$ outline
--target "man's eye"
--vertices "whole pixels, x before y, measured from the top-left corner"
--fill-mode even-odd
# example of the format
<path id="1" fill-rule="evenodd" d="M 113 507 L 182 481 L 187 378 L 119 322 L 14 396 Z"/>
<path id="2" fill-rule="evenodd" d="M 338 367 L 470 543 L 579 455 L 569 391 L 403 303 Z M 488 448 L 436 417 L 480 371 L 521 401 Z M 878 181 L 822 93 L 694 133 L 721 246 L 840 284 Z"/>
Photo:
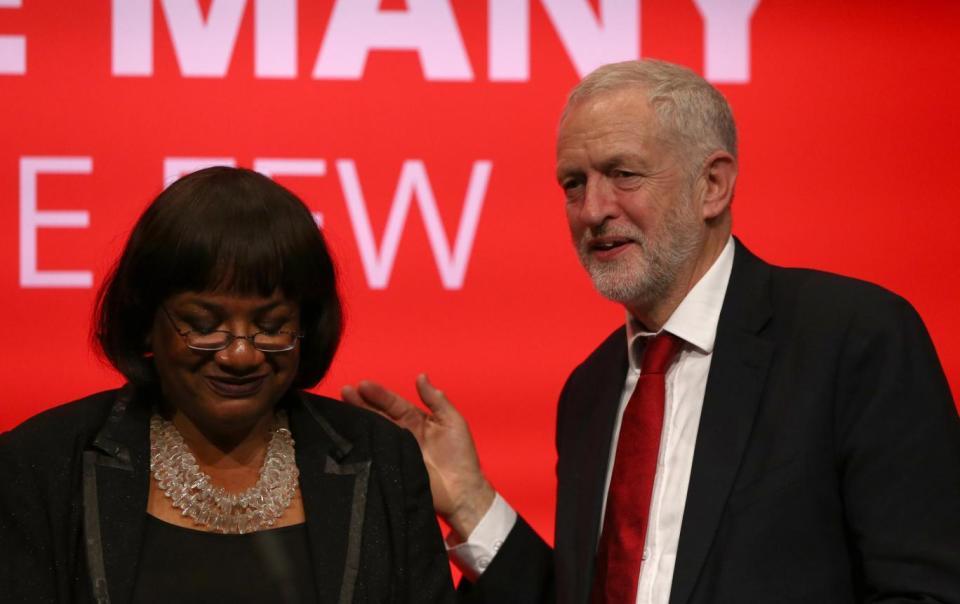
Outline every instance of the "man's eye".
<path id="1" fill-rule="evenodd" d="M 567 198 L 572 199 L 576 197 L 580 194 L 584 182 L 580 179 L 571 178 L 561 181 L 560 184 Z"/>
<path id="2" fill-rule="evenodd" d="M 643 181 L 643 176 L 635 172 L 619 169 L 610 172 L 609 177 L 616 187 L 627 190 L 632 190 L 640 186 Z"/>

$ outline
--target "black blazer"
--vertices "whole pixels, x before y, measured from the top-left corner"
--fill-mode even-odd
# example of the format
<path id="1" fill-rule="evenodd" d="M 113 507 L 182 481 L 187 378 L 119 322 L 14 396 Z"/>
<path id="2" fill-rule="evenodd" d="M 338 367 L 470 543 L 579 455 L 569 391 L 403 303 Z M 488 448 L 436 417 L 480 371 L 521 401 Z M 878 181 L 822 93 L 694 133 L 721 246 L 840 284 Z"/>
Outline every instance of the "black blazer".
<path id="1" fill-rule="evenodd" d="M 696 444 L 670 598 L 671 604 L 803 602 L 813 604 L 865 602 L 960 602 L 960 421 L 937 356 L 921 320 L 906 301 L 874 285 L 815 271 L 771 267 L 737 243 L 731 279 L 721 312 Z M 610 335 L 570 376 L 560 396 L 557 422 L 558 478 L 555 552 L 551 551 L 521 519 L 476 585 L 460 585 L 466 601 L 587 603 L 599 533 L 604 480 L 616 412 L 628 366 L 625 334 L 622 328 Z"/>
<path id="2" fill-rule="evenodd" d="M 0 595 L 2 602 L 82 602 L 95 601 L 128 602 L 132 596 L 144 530 L 149 482 L 149 405 L 128 388 L 99 394 L 42 413 L 0 437 Z M 365 602 L 438 602 L 453 599 L 449 566 L 432 506 L 427 475 L 414 437 L 380 417 L 327 398 L 293 392 L 281 403 L 287 407 L 293 436 L 319 602 L 330 603 Z"/>

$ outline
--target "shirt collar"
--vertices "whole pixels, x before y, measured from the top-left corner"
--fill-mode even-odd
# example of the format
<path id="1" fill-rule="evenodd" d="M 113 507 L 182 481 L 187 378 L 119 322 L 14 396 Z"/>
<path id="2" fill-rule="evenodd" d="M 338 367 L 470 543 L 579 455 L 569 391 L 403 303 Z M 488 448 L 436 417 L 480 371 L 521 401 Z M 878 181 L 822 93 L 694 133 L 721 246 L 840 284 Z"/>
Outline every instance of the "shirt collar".
<path id="1" fill-rule="evenodd" d="M 735 244 L 731 235 L 727 241 L 721 253 L 708 270 L 684 298 L 665 323 L 662 329 L 675 335 L 705 354 L 710 354 L 713 350 L 720 313 L 732 270 Z M 640 359 L 636 358 L 635 343 L 637 339 L 651 336 L 656 334 L 646 331 L 628 312 L 626 324 L 628 353 L 631 369 L 639 371 Z"/>

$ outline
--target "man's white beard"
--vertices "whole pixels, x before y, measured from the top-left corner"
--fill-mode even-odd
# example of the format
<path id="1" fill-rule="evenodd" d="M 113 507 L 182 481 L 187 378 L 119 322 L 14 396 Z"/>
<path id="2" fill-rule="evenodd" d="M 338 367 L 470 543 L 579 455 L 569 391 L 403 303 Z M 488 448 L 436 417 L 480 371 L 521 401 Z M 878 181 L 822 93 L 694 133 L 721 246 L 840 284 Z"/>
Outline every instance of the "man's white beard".
<path id="1" fill-rule="evenodd" d="M 659 237 L 648 238 L 635 226 L 605 229 L 599 228 L 586 233 L 577 246 L 580 260 L 590 275 L 598 292 L 605 297 L 618 303 L 648 306 L 666 297 L 675 285 L 681 269 L 696 251 L 700 244 L 700 236 L 696 216 L 684 216 L 690 207 L 689 200 L 683 200 L 675 205 L 672 212 L 665 214 Z M 611 235 L 630 238 L 639 246 L 639 259 L 635 249 L 626 252 L 629 257 L 607 262 L 596 261 L 592 258 L 587 240 L 600 235 Z"/>

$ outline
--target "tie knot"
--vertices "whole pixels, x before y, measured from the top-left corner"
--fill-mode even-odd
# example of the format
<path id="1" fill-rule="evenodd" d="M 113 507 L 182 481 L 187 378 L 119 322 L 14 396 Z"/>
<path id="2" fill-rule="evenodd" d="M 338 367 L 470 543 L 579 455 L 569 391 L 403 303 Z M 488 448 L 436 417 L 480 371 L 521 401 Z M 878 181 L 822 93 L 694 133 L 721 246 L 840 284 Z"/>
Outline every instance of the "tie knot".
<path id="1" fill-rule="evenodd" d="M 675 335 L 662 331 L 661 333 L 651 338 L 646 344 L 643 354 L 641 370 L 641 374 L 660 374 L 664 373 L 673 358 L 679 350 L 683 341 Z"/>

